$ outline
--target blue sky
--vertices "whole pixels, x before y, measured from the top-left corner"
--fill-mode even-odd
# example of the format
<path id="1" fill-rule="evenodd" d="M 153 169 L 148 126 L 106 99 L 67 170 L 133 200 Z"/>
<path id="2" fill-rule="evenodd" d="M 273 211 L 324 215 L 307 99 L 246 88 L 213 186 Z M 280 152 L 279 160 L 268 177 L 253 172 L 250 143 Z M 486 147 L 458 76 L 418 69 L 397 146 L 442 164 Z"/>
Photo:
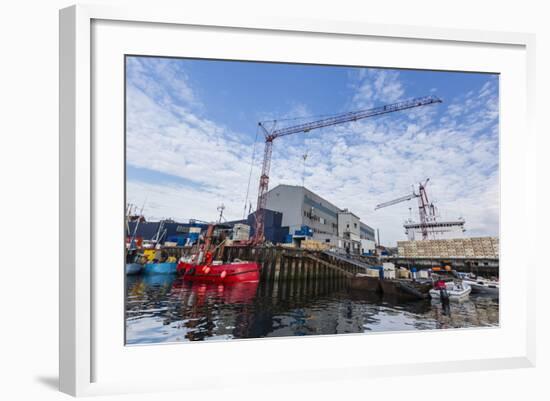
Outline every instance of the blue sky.
<path id="1" fill-rule="evenodd" d="M 228 219 L 242 217 L 252 159 L 255 152 L 249 198 L 255 204 L 263 145 L 261 133 L 256 138 L 258 121 L 277 119 L 279 127 L 307 121 L 315 116 L 369 108 L 409 98 L 434 94 L 443 99 L 444 103 L 277 139 L 274 143 L 270 188 L 280 183 L 301 185 L 303 166 L 302 155 L 307 153 L 305 185 L 341 208 L 349 208 L 368 224 L 380 229 L 382 242 L 391 245 L 405 238 L 401 223 L 417 208 L 414 201 L 374 212 L 374 205 L 410 193 L 412 185 L 430 176 L 428 193 L 441 212 L 443 219 L 465 218 L 469 235 L 497 235 L 499 207 L 498 158 L 498 76 L 487 74 L 223 61 L 142 57 L 127 57 L 127 200 L 140 206 L 145 202 L 145 216 L 152 219 L 164 218 L 213 220 L 217 213 L 216 206 L 224 202 Z"/>

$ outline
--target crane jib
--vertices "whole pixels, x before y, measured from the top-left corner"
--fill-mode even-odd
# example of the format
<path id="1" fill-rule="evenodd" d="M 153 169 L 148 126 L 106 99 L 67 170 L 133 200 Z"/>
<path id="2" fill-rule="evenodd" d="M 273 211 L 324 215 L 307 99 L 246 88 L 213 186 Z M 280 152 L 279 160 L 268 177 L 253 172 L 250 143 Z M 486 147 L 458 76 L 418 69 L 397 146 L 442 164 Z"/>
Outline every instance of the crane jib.
<path id="1" fill-rule="evenodd" d="M 426 97 L 416 98 L 400 102 L 371 109 L 352 112 L 348 112 L 316 121 L 279 129 L 275 130 L 270 133 L 269 137 L 273 139 L 279 137 L 301 132 L 308 132 L 314 129 L 355 121 L 366 118 L 423 106 L 442 102 L 442 100 L 434 96 L 428 96 Z"/>

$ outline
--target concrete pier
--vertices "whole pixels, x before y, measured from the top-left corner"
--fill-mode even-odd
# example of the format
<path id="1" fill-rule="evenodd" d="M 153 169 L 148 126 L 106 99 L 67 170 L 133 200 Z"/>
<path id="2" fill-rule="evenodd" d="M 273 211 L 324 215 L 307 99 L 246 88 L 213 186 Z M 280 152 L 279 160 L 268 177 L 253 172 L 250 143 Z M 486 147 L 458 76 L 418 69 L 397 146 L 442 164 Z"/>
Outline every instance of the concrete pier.
<path id="1" fill-rule="evenodd" d="M 499 258 L 448 258 L 426 257 L 417 257 L 415 258 L 409 257 L 389 256 L 381 258 L 383 262 L 390 262 L 395 264 L 395 265 L 409 268 L 413 266 L 419 268 L 429 268 L 437 266 L 443 267 L 447 265 L 452 267 L 452 269 L 461 272 L 473 273 L 480 276 L 499 276 Z"/>

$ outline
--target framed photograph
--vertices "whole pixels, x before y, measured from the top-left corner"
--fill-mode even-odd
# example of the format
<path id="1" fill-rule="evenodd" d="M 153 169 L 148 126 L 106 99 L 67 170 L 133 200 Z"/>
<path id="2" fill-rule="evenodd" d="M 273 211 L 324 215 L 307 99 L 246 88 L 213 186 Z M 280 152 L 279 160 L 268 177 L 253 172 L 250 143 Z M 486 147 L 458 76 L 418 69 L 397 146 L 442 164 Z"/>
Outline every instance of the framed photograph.
<path id="1" fill-rule="evenodd" d="M 534 136 L 531 125 L 534 80 L 532 35 L 379 25 L 363 23 L 227 16 L 76 5 L 60 11 L 60 390 L 75 395 L 235 386 L 243 376 L 256 382 L 361 378 L 392 374 L 445 372 L 533 366 L 535 346 L 531 244 L 525 228 L 534 223 Z M 181 360 L 189 366 L 182 379 Z"/>

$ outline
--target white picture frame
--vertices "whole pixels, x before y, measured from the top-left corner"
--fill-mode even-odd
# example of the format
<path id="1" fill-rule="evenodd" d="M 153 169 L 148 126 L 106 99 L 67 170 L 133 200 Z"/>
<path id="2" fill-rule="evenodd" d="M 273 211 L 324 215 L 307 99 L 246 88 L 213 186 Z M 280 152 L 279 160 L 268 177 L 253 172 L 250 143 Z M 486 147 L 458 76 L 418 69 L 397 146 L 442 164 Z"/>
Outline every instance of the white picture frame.
<path id="1" fill-rule="evenodd" d="M 414 368 L 417 373 L 445 372 L 535 366 L 535 352 L 534 303 L 534 280 L 526 280 L 528 267 L 535 266 L 532 257 L 508 245 L 517 239 L 511 231 L 525 227 L 525 221 L 533 229 L 536 212 L 527 201 L 535 196 L 535 136 L 533 128 L 534 92 L 534 36 L 529 34 L 369 24 L 357 21 L 328 21 L 267 17 L 188 13 L 184 10 L 80 5 L 60 10 L 60 390 L 74 396 L 125 392 L 199 388 L 204 381 L 200 372 L 182 380 L 152 374 L 147 381 L 126 376 L 121 363 L 135 364 L 136 359 L 155 361 L 185 352 L 188 358 L 198 358 L 200 354 L 221 353 L 227 358 L 250 360 L 259 353 L 272 353 L 271 366 L 260 360 L 252 371 L 243 366 L 235 370 L 249 372 L 260 382 L 266 378 L 291 381 L 373 377 L 391 374 L 404 374 Z M 118 340 L 108 344 L 112 336 L 105 336 L 106 326 L 120 334 L 124 319 L 115 306 L 112 316 L 105 317 L 104 303 L 97 300 L 97 290 L 112 303 L 120 302 L 119 279 L 110 280 L 107 274 L 97 274 L 94 268 L 108 250 L 97 236 L 105 224 L 99 221 L 108 217 L 102 198 L 109 188 L 116 192 L 115 181 L 103 188 L 106 159 L 111 167 L 115 160 L 123 160 L 118 137 L 112 139 L 119 142 L 107 147 L 104 140 L 96 141 L 94 131 L 101 123 L 103 103 L 91 100 L 102 96 L 102 89 L 93 87 L 92 78 L 103 71 L 104 50 L 116 59 L 128 40 L 120 32 L 131 30 L 136 34 L 153 26 L 157 27 L 144 38 L 140 46 L 154 46 L 154 40 L 175 32 L 168 30 L 189 27 L 202 32 L 212 30 L 224 35 L 237 34 L 243 36 L 261 34 L 276 44 L 282 35 L 310 40 L 383 40 L 389 45 L 405 41 L 410 44 L 437 46 L 444 58 L 446 47 L 452 46 L 454 52 L 476 49 L 483 53 L 488 48 L 495 49 L 496 66 L 510 56 L 509 77 L 513 77 L 516 93 L 509 92 L 511 81 L 504 84 L 501 102 L 503 132 L 501 149 L 502 215 L 502 264 L 521 262 L 526 266 L 510 286 L 519 300 L 514 306 L 506 302 L 506 277 L 510 277 L 510 271 L 502 271 L 504 286 L 500 328 L 480 331 L 440 331 L 376 335 L 377 341 L 391 341 L 397 335 L 416 341 L 438 341 L 471 340 L 493 342 L 495 349 L 465 352 L 463 358 L 418 359 L 413 352 L 397 362 L 372 355 L 372 360 L 356 360 L 356 354 L 343 352 L 341 347 L 367 347 L 374 341 L 362 336 L 326 336 L 300 340 L 298 348 L 294 339 L 255 340 L 221 343 L 140 347 L 126 348 Z M 298 356 L 302 353 L 312 359 L 301 358 L 288 369 L 275 356 L 284 350 Z M 415 60 L 415 68 L 437 69 L 431 60 Z M 216 377 L 218 387 L 231 386 L 230 377 Z M 522 191 L 513 192 L 507 181 L 521 182 Z M 507 134 L 512 128 L 523 133 L 520 140 Z M 396 54 L 393 63 L 396 68 L 406 54 Z M 123 105 L 115 101 L 112 113 L 120 113 Z M 523 234 L 520 244 L 530 247 L 528 235 Z M 121 374 L 107 373 L 107 365 L 112 365 Z M 514 346 L 497 348 L 504 341 L 513 341 Z M 314 357 L 322 348 L 326 354 L 322 360 Z M 111 327 L 116 316 L 120 317 L 120 327 Z M 111 35 L 112 48 L 106 45 L 105 35 Z M 157 50 L 165 55 L 171 45 L 165 43 L 165 48 Z M 449 64 L 448 68 L 461 69 L 465 65 Z M 507 169 L 513 157 L 516 164 L 514 169 Z M 119 242 L 110 247 L 123 249 Z M 121 69 L 113 74 L 123 74 Z M 436 67 L 444 69 L 444 63 Z M 497 68 L 491 71 L 503 73 Z M 522 210 L 515 214 L 510 210 Z"/>

